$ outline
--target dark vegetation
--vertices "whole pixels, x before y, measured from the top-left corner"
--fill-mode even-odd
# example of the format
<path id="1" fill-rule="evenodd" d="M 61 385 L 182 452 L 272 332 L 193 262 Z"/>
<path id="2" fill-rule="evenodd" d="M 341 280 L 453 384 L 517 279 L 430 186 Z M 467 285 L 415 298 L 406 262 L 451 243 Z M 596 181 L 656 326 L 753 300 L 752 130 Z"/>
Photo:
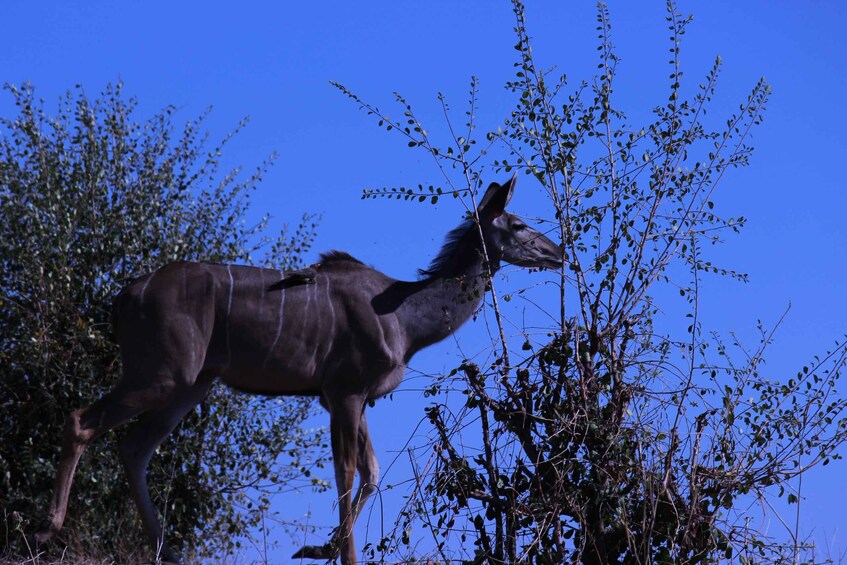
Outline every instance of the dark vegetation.
<path id="1" fill-rule="evenodd" d="M 120 369 L 109 321 L 112 297 L 130 280 L 175 259 L 253 263 L 295 268 L 314 237 L 315 222 L 308 216 L 293 231 L 266 235 L 268 218 L 249 213 L 249 197 L 270 164 L 270 159 L 245 175 L 238 169 L 221 171 L 221 155 L 232 134 L 214 146 L 208 143 L 203 115 L 180 130 L 174 128 L 175 109 L 169 107 L 143 121 L 136 116 L 136 101 L 123 95 L 121 85 L 110 86 L 94 100 L 78 88 L 62 98 L 54 115 L 47 112 L 31 86 L 5 88 L 16 104 L 16 115 L 0 119 L 0 424 L 0 518 L 3 522 L 3 554 L 30 555 L 22 533 L 36 529 L 49 504 L 66 415 L 91 403 L 116 382 Z M 262 525 L 272 523 L 267 495 L 281 487 L 311 486 L 308 472 L 314 464 L 308 450 L 322 442 L 321 432 L 303 430 L 299 424 L 315 409 L 311 399 L 262 400 L 216 388 L 200 408 L 189 415 L 154 457 L 148 473 L 154 501 L 166 519 L 169 540 L 188 554 L 213 555 L 235 550 Z M 121 428 L 94 443 L 83 458 L 74 485 L 68 519 L 58 541 L 43 549 L 66 558 L 108 556 L 124 563 L 149 553 L 115 448 Z"/>

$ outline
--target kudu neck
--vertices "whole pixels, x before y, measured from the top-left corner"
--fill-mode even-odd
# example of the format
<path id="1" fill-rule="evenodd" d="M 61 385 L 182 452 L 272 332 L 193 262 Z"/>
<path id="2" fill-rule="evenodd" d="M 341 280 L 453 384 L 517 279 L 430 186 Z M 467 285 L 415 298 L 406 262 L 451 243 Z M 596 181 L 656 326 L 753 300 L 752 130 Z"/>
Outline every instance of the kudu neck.
<path id="1" fill-rule="evenodd" d="M 489 278 L 499 267 L 499 260 L 485 262 L 483 249 L 477 228 L 473 227 L 474 233 L 467 234 L 456 246 L 453 253 L 442 264 L 438 271 L 430 273 L 428 277 L 420 281 L 416 290 L 409 298 L 406 313 L 407 334 L 412 338 L 412 353 L 426 346 L 444 339 L 455 331 L 471 317 L 481 302 L 487 289 Z"/>

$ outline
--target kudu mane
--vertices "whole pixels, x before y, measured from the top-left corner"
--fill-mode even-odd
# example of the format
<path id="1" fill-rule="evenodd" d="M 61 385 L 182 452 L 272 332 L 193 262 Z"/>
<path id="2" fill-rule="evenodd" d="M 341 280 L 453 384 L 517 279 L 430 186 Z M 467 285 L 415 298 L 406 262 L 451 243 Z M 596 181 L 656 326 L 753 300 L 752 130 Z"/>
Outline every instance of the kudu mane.
<path id="1" fill-rule="evenodd" d="M 348 262 L 362 265 L 366 264 L 346 252 L 337 250 L 330 250 L 330 251 L 321 253 L 319 256 L 319 263 L 322 265 L 337 263 Z"/>
<path id="2" fill-rule="evenodd" d="M 468 244 L 472 241 L 478 240 L 478 234 L 476 229 L 476 225 L 473 219 L 469 218 L 453 229 L 447 234 L 440 250 L 427 268 L 418 270 L 419 277 L 428 278 L 450 275 L 455 265 L 457 258 L 465 249 Z"/>
<path id="3" fill-rule="evenodd" d="M 468 218 L 449 232 L 445 237 L 441 248 L 426 268 L 417 269 L 418 274 L 421 279 L 452 275 L 456 265 L 464 258 L 463 254 L 468 252 L 467 246 L 471 245 L 475 246 L 479 239 L 479 235 L 476 229 L 476 224 L 472 218 Z M 365 263 L 346 252 L 337 250 L 332 250 L 320 254 L 319 264 L 323 267 L 331 267 L 341 263 L 352 263 L 356 265 L 367 267 Z"/>

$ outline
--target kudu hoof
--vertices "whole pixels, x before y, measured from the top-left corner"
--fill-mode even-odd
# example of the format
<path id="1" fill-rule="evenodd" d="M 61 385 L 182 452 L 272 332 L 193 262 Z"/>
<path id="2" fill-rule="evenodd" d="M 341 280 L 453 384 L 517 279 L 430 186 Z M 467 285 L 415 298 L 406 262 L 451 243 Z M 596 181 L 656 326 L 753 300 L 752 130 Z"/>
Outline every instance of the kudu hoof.
<path id="1" fill-rule="evenodd" d="M 29 550 L 33 555 L 37 555 L 41 546 L 49 541 L 57 531 L 48 520 L 45 520 L 36 532 L 26 535 L 25 538 Z"/>
<path id="2" fill-rule="evenodd" d="M 34 556 L 39 554 L 39 548 L 46 540 L 43 536 L 42 532 L 39 532 L 27 534 L 25 536 L 25 542 L 27 546 L 28 551 Z"/>
<path id="3" fill-rule="evenodd" d="M 164 555 L 153 561 L 143 562 L 138 565 L 182 565 L 182 559 L 178 556 L 165 557 Z"/>
<path id="4" fill-rule="evenodd" d="M 38 528 L 34 533 L 27 536 L 28 541 L 31 539 L 38 543 L 44 543 L 50 540 L 58 530 L 58 528 L 54 528 L 51 521 L 48 519 L 44 519 L 40 524 Z"/>
<path id="5" fill-rule="evenodd" d="M 327 560 L 336 558 L 339 553 L 339 548 L 334 544 L 329 543 L 319 546 L 315 546 L 309 545 L 302 548 L 291 557 L 294 559 L 302 558 L 309 559 L 323 559 Z"/>
<path id="6" fill-rule="evenodd" d="M 166 565 L 181 565 L 183 562 L 181 556 L 172 550 L 168 549 L 162 551 L 159 556 L 159 560 L 156 562 Z"/>

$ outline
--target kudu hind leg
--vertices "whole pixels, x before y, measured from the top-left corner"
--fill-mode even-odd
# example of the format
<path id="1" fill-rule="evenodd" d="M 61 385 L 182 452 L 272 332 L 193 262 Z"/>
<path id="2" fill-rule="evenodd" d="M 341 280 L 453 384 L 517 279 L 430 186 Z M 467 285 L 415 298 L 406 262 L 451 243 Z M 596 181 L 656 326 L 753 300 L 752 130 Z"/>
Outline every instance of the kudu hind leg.
<path id="1" fill-rule="evenodd" d="M 130 490 L 139 512 L 144 530 L 160 555 L 170 562 L 179 562 L 179 557 L 165 542 L 163 529 L 159 520 L 157 511 L 150 496 L 147 481 L 147 466 L 154 452 L 185 416 L 205 398 L 212 384 L 212 379 L 201 379 L 189 388 L 179 390 L 174 393 L 166 406 L 146 412 L 133 426 L 128 435 L 120 443 L 120 454 L 127 474 Z"/>
<path id="2" fill-rule="evenodd" d="M 42 543 L 48 540 L 61 529 L 65 519 L 70 491 L 77 465 L 86 447 L 95 439 L 107 431 L 127 421 L 147 409 L 154 401 L 146 390 L 128 389 L 120 386 L 108 393 L 90 406 L 71 413 L 67 420 L 65 432 L 53 495 L 45 523 L 35 535 L 35 543 Z"/>

